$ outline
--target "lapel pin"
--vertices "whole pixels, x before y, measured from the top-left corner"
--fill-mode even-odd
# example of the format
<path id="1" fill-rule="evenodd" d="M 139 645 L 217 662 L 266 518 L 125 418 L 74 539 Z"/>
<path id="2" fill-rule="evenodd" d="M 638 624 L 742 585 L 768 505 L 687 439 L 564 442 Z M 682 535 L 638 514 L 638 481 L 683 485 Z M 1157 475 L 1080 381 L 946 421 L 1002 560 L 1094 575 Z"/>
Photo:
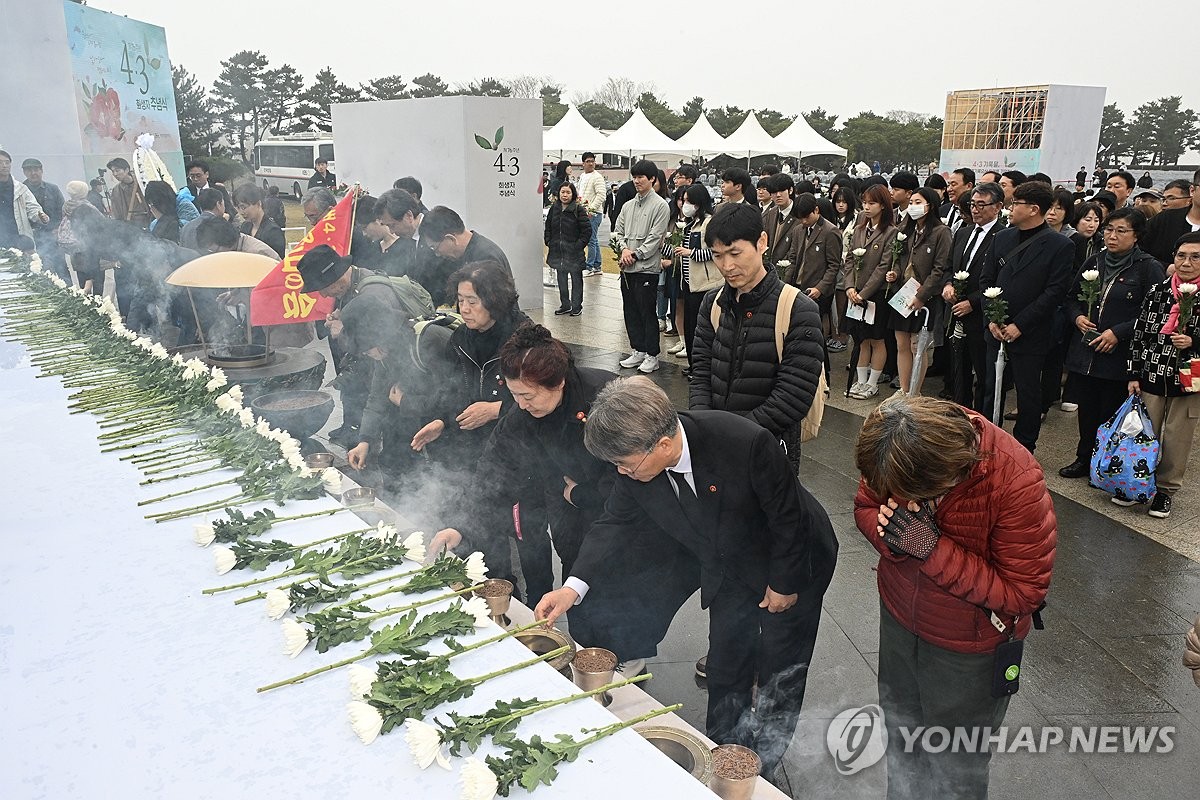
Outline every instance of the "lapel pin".
<path id="1" fill-rule="evenodd" d="M 716 493 L 718 488 L 714 485 L 709 485 L 708 490 L 711 493 Z"/>

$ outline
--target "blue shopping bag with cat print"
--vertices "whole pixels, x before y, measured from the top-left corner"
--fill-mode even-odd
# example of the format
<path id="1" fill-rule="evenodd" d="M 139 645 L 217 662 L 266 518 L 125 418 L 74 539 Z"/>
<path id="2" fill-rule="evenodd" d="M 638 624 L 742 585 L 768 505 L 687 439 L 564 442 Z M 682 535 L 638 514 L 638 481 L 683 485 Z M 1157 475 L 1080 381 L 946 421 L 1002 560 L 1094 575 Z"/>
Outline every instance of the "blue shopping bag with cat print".
<path id="1" fill-rule="evenodd" d="M 1091 480 L 1095 485 L 1119 499 L 1148 504 L 1156 493 L 1155 472 L 1159 457 L 1160 444 L 1154 433 L 1152 424 L 1144 404 L 1139 396 L 1131 395 L 1115 414 L 1098 429 L 1090 466 Z"/>

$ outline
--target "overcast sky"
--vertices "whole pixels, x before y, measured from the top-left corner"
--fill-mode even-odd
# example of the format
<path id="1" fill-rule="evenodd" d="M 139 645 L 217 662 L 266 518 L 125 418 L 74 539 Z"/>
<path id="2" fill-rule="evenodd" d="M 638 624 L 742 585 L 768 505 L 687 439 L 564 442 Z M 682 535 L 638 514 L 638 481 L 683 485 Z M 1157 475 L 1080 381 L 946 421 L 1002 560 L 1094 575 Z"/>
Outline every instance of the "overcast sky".
<path id="1" fill-rule="evenodd" d="M 343 82 L 355 84 L 396 72 L 406 79 L 431 71 L 453 86 L 482 76 L 549 75 L 567 87 L 564 97 L 599 86 L 609 75 L 654 82 L 664 100 L 677 109 L 693 95 L 705 97 L 708 106 L 770 107 L 790 115 L 820 106 L 845 118 L 863 109 L 883 113 L 897 108 L 942 116 L 947 90 L 1052 83 L 1098 85 L 1128 114 L 1140 103 L 1166 95 L 1182 95 L 1185 107 L 1200 108 L 1200 85 L 1194 70 L 1195 0 L 1170 0 L 1141 5 L 1103 0 L 1079 4 L 1069 2 L 924 4 L 884 2 L 765 0 L 750 3 L 724 2 L 660 3 L 643 0 L 602 0 L 588 3 L 510 2 L 338 0 L 330 3 L 278 2 L 274 0 L 91 0 L 90 6 L 165 26 L 172 64 L 183 64 L 209 86 L 219 71 L 219 61 L 242 49 L 260 49 L 274 65 L 291 62 L 308 80 L 327 64 Z M 1161 35 L 1140 32 L 1186 22 L 1174 47 Z M 586 12 L 590 30 L 579 29 Z M 1153 27 L 1141 15 L 1153 14 Z"/>

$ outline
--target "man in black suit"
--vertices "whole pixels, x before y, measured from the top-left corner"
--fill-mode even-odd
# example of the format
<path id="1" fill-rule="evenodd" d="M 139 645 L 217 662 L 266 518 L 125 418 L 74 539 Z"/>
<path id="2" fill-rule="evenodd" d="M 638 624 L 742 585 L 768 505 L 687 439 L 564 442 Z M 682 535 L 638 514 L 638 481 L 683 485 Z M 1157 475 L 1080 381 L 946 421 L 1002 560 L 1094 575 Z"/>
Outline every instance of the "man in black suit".
<path id="1" fill-rule="evenodd" d="M 699 587 L 702 607 L 710 609 L 707 733 L 716 742 L 748 745 L 762 757 L 764 775 L 771 777 L 790 741 L 799 715 L 819 621 L 822 598 L 836 564 L 837 542 L 825 510 L 798 482 L 775 436 L 742 416 L 720 411 L 676 412 L 665 393 L 645 378 L 615 379 L 598 394 L 585 425 L 585 446 L 595 457 L 613 463 L 620 473 L 601 517 L 588 532 L 564 587 L 543 596 L 535 615 L 551 623 L 580 600 L 628 610 L 609 616 L 635 622 L 641 643 L 613 642 L 620 658 L 652 656 L 679 606 Z M 637 595 L 613 592 L 615 585 L 631 586 L 630 575 L 640 572 Z M 657 547 L 671 554 L 670 560 L 652 560 L 647 550 Z M 752 710 L 752 692 L 757 681 L 757 700 Z"/>
<path id="2" fill-rule="evenodd" d="M 988 323 L 987 350 L 988 364 L 994 365 L 1003 341 L 1008 357 L 1007 375 L 1016 389 L 1018 414 L 1013 436 L 1031 452 L 1035 449 L 1041 422 L 1041 370 L 1053 336 L 1054 311 L 1062 304 L 1073 276 L 1074 246 L 1070 239 L 1050 229 L 1045 222 L 1045 215 L 1053 200 L 1052 188 L 1040 182 L 1027 181 L 1015 187 L 1009 220 L 1011 227 L 997 234 L 982 271 L 980 286 L 982 292 L 993 286 L 1004 290 L 999 299 L 1008 303 L 1005 323 Z M 994 419 L 995 368 L 985 368 L 987 383 L 983 413 Z"/>
<path id="3" fill-rule="evenodd" d="M 996 183 L 982 183 L 971 194 L 971 224 L 961 226 L 954 236 L 951 255 L 951 267 L 948 272 L 942 298 L 950 305 L 955 324 L 951 331 L 952 353 L 948 383 L 953 401 L 977 411 L 983 407 L 985 379 L 987 369 L 986 324 L 982 309 L 980 277 L 995 235 L 1005 226 L 998 216 L 1004 201 L 1002 189 Z M 968 272 L 964 297 L 956 294 L 954 276 L 961 272 Z"/>
<path id="4" fill-rule="evenodd" d="M 763 263 L 769 269 L 775 269 L 778 262 L 792 259 L 793 243 L 793 236 L 800 223 L 798 216 L 794 213 L 794 182 L 791 176 L 780 173 L 761 178 L 758 186 L 766 188 L 770 195 L 771 204 L 762 215 L 763 226 L 767 236 L 767 248 L 763 256 Z M 794 278 L 795 268 L 794 263 L 791 272 Z"/>
<path id="5" fill-rule="evenodd" d="M 1141 249 L 1149 253 L 1165 265 L 1173 263 L 1176 241 L 1183 235 L 1200 228 L 1200 183 L 1193 183 L 1190 189 L 1190 204 L 1180 207 L 1163 210 L 1150 219 L 1144 234 L 1139 240 L 1138 244 Z M 1193 177 L 1194 181 L 1200 181 L 1200 170 Z M 1176 189 L 1173 194 L 1178 195 L 1180 190 Z"/>
<path id="6" fill-rule="evenodd" d="M 976 179 L 974 170 L 968 167 L 960 167 L 952 172 L 947 182 L 946 201 L 939 209 L 939 214 L 955 234 L 965 223 L 958 205 L 960 199 L 964 193 L 970 194 L 975 189 Z"/>

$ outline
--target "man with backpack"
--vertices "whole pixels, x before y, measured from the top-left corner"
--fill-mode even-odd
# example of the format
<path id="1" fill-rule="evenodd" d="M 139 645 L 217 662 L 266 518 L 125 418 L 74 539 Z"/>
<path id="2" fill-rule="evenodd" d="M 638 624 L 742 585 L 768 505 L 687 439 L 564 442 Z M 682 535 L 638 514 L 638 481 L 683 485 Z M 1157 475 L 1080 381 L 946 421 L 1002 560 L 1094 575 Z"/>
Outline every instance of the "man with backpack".
<path id="1" fill-rule="evenodd" d="M 342 313 L 349 304 L 360 298 L 373 297 L 395 312 L 398 319 L 407 320 L 431 313 L 433 309 L 428 292 L 407 278 L 394 278 L 355 266 L 350 256 L 340 256 L 331 246 L 320 245 L 307 252 L 296 265 L 303 280 L 303 291 L 336 299 L 335 307 L 326 320 L 326 326 L 331 337 L 338 341 L 343 333 Z M 350 449 L 361 443 L 360 428 L 371 381 L 373 362 L 352 351 L 339 347 L 344 353 L 338 367 L 336 387 L 340 390 L 343 410 L 343 425 L 329 439 Z"/>
<path id="2" fill-rule="evenodd" d="M 768 244 L 762 218 L 755 206 L 729 203 L 720 207 L 707 226 L 705 241 L 726 284 L 706 295 L 697 316 L 688 408 L 725 410 L 745 416 L 770 431 L 780 442 L 787 455 L 794 475 L 799 471 L 801 428 L 815 403 L 823 408 L 824 341 L 817 303 L 794 287 L 783 284 L 775 270 L 765 268 L 762 257 Z M 699 661 L 696 670 L 703 677 L 706 673 L 705 658 Z M 819 424 L 819 418 L 806 422 Z"/>

